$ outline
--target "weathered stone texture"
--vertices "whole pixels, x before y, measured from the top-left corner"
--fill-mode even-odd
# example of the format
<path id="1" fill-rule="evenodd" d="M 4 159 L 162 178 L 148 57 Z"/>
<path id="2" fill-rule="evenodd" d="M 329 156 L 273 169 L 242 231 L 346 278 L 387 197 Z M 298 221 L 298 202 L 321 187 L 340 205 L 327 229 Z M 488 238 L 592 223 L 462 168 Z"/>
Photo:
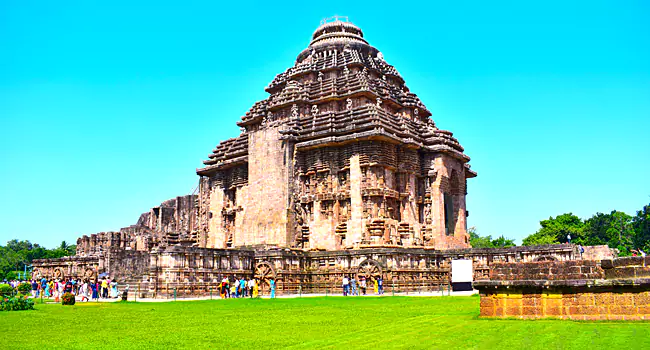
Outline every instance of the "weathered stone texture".
<path id="1" fill-rule="evenodd" d="M 506 317 L 533 318 L 552 317 L 585 320 L 650 320 L 650 271 L 647 267 L 650 263 L 650 257 L 630 257 L 599 261 L 588 260 L 568 261 L 549 261 L 522 263 L 493 263 L 490 268 L 490 280 L 474 282 L 474 287 L 481 291 L 481 317 Z"/>

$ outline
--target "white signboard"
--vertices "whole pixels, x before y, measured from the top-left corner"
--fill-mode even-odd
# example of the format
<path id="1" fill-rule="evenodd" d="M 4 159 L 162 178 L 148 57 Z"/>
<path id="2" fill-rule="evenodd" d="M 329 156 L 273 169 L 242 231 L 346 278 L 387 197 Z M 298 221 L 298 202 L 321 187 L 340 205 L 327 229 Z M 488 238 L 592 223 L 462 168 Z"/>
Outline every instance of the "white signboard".
<path id="1" fill-rule="evenodd" d="M 451 269 L 451 283 L 468 282 L 473 282 L 473 267 L 472 260 L 452 260 Z"/>

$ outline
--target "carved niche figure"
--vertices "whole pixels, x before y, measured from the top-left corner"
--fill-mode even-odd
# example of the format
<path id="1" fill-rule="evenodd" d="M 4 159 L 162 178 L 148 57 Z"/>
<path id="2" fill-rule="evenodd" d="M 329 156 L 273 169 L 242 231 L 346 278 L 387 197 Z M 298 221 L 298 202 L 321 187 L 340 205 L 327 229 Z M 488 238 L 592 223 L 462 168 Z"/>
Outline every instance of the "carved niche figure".
<path id="1" fill-rule="evenodd" d="M 317 79 L 320 84 L 322 85 L 323 78 L 324 74 L 321 72 L 319 72 L 318 75 L 318 79 Z"/>
<path id="2" fill-rule="evenodd" d="M 295 104 L 293 104 L 291 110 L 292 121 L 298 118 L 298 106 Z"/>
<path id="3" fill-rule="evenodd" d="M 349 97 L 346 101 L 346 110 L 351 110 L 352 108 L 352 101 Z"/>
<path id="4" fill-rule="evenodd" d="M 376 105 L 377 107 L 381 107 L 382 101 L 382 99 L 378 97 L 376 99 Z"/>
<path id="5" fill-rule="evenodd" d="M 428 203 L 424 206 L 424 216 L 425 222 L 430 222 L 427 220 L 430 220 L 431 216 L 431 205 L 432 204 Z"/>
<path id="6" fill-rule="evenodd" d="M 319 113 L 319 109 L 317 105 L 312 105 L 311 109 L 311 113 L 313 116 L 317 116 Z"/>
<path id="7" fill-rule="evenodd" d="M 346 65 L 343 70 L 343 72 L 346 78 L 349 76 L 350 71 Z"/>
<path id="8" fill-rule="evenodd" d="M 299 202 L 295 202 L 294 209 L 294 210 L 296 217 L 296 221 L 299 225 L 303 225 L 307 223 L 308 221 L 308 215 L 303 205 L 302 206 Z"/>

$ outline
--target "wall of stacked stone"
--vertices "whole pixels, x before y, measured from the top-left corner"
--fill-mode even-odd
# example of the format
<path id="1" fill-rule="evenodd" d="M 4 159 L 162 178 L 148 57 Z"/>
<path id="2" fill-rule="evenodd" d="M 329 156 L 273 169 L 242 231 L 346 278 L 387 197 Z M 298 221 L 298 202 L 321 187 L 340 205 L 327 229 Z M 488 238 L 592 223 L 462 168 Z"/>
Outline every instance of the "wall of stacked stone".
<path id="1" fill-rule="evenodd" d="M 544 318 L 548 317 L 584 320 L 650 320 L 650 257 L 628 257 L 608 260 L 593 261 L 538 262 L 522 263 L 499 263 L 491 265 L 490 280 L 476 281 L 473 286 L 480 291 L 480 317 Z"/>
<path id="2" fill-rule="evenodd" d="M 149 252 L 145 251 L 140 251 L 128 249 L 120 249 L 112 248 L 107 251 L 100 260 L 99 269 L 107 274 L 112 279 L 125 282 L 132 280 L 136 280 L 148 272 L 150 256 Z"/>

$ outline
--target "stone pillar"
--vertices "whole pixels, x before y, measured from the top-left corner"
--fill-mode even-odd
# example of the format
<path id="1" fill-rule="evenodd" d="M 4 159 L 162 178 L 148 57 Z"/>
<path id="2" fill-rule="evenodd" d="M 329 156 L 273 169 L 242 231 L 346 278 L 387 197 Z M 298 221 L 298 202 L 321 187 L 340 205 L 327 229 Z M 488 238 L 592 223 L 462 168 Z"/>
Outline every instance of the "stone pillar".
<path id="1" fill-rule="evenodd" d="M 349 238 L 345 237 L 354 245 L 360 243 L 363 237 L 363 227 L 362 223 L 363 215 L 363 201 L 361 189 L 362 175 L 360 163 L 360 158 L 357 153 L 350 158 L 350 190 L 351 212 L 351 218 L 348 227 L 348 232 Z"/>
<path id="2" fill-rule="evenodd" d="M 223 226 L 222 212 L 224 199 L 224 191 L 220 186 L 216 186 L 211 189 L 211 192 L 208 213 L 208 228 L 207 247 L 212 248 L 224 248 L 225 242 L 225 232 Z"/>

